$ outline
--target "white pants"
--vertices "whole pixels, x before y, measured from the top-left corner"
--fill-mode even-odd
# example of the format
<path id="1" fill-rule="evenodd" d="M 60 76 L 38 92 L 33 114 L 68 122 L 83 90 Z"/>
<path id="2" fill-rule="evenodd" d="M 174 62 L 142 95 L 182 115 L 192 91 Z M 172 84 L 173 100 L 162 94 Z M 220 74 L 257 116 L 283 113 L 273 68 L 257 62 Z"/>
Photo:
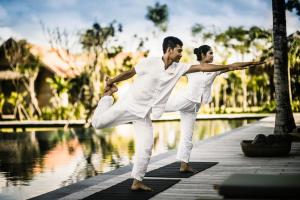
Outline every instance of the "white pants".
<path id="1" fill-rule="evenodd" d="M 152 151 L 153 143 L 153 133 L 152 122 L 150 118 L 149 113 L 145 118 L 141 118 L 137 116 L 132 114 L 126 110 L 126 105 L 118 103 L 118 102 L 113 105 L 113 98 L 110 96 L 104 96 L 100 100 L 94 113 L 92 117 L 92 126 L 95 128 L 100 129 L 114 126 L 131 122 L 133 123 L 135 131 L 135 141 L 136 145 L 134 163 L 132 171 L 132 177 L 138 180 L 142 181 L 147 169 L 150 159 Z"/>
<path id="2" fill-rule="evenodd" d="M 180 120 L 180 132 L 181 132 L 179 145 L 176 158 L 181 161 L 188 163 L 193 145 L 192 140 L 195 121 L 196 121 L 197 113 L 200 107 L 200 103 L 194 102 L 187 99 L 180 95 L 175 95 L 177 96 L 171 96 L 168 101 L 166 107 L 165 112 L 172 112 L 179 111 L 181 119 Z"/>

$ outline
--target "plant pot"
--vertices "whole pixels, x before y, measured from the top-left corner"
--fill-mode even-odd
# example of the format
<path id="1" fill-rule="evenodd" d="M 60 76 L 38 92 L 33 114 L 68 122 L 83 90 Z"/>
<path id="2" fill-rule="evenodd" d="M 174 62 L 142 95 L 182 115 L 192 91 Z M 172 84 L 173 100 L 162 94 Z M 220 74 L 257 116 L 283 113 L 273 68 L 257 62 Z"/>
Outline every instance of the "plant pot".
<path id="1" fill-rule="evenodd" d="M 241 143 L 241 147 L 244 154 L 249 157 L 270 157 L 283 156 L 287 156 L 289 153 L 291 149 L 291 142 L 282 142 L 270 144 L 253 144 L 252 141 L 254 140 L 243 140 Z"/>

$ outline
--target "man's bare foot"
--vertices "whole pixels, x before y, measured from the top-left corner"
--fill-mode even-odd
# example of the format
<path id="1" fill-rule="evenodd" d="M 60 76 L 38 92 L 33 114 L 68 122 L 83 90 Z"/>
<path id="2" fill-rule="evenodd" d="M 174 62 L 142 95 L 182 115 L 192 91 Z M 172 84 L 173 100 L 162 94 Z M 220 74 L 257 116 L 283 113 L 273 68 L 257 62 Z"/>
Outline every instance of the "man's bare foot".
<path id="1" fill-rule="evenodd" d="M 153 191 L 153 189 L 145 185 L 145 184 L 138 180 L 134 179 L 133 184 L 132 182 L 131 190 L 135 191 L 137 190 L 152 191 Z"/>
<path id="2" fill-rule="evenodd" d="M 188 165 L 190 164 L 183 162 L 181 162 L 180 171 L 182 173 L 194 173 L 194 171 L 192 167 Z"/>

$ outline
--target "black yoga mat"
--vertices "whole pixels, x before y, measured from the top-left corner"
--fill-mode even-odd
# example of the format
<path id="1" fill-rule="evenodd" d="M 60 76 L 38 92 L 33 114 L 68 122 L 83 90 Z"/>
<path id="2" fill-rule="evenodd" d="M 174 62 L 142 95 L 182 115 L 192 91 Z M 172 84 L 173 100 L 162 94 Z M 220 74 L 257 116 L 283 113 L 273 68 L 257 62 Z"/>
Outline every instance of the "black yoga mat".
<path id="1" fill-rule="evenodd" d="M 145 191 L 139 190 L 137 191 L 133 191 L 130 189 L 133 179 L 127 179 L 127 180 L 106 189 L 84 198 L 84 200 L 116 200 L 146 200 L 167 189 L 173 185 L 179 182 L 181 180 L 177 180 L 173 179 L 171 180 L 161 179 L 144 179 L 143 181 L 147 186 L 151 187 L 154 191 Z"/>
<path id="2" fill-rule="evenodd" d="M 146 176 L 149 177 L 158 177 L 177 178 L 187 178 L 194 175 L 195 174 L 205 170 L 217 164 L 219 162 L 190 162 L 189 165 L 193 168 L 194 172 L 195 173 L 183 173 L 179 171 L 180 167 L 180 162 L 175 162 L 170 164 L 151 171 L 146 173 Z"/>
<path id="3" fill-rule="evenodd" d="M 226 198 L 281 198 L 286 198 L 295 197 L 300 198 L 300 174 L 288 175 L 280 175 L 258 174 L 233 174 L 226 179 L 218 188 L 219 194 L 224 196 Z"/>

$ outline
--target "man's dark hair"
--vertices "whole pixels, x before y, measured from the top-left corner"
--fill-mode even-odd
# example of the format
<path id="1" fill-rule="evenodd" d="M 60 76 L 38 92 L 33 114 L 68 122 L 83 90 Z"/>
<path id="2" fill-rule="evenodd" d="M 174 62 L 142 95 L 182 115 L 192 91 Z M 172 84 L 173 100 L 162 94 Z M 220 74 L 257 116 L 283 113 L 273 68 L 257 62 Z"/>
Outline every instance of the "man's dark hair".
<path id="1" fill-rule="evenodd" d="M 164 38 L 162 46 L 163 48 L 163 53 L 166 53 L 167 48 L 171 47 L 169 48 L 173 49 L 178 45 L 182 47 L 183 45 L 182 41 L 178 38 L 173 36 L 167 36 L 169 37 Z"/>

